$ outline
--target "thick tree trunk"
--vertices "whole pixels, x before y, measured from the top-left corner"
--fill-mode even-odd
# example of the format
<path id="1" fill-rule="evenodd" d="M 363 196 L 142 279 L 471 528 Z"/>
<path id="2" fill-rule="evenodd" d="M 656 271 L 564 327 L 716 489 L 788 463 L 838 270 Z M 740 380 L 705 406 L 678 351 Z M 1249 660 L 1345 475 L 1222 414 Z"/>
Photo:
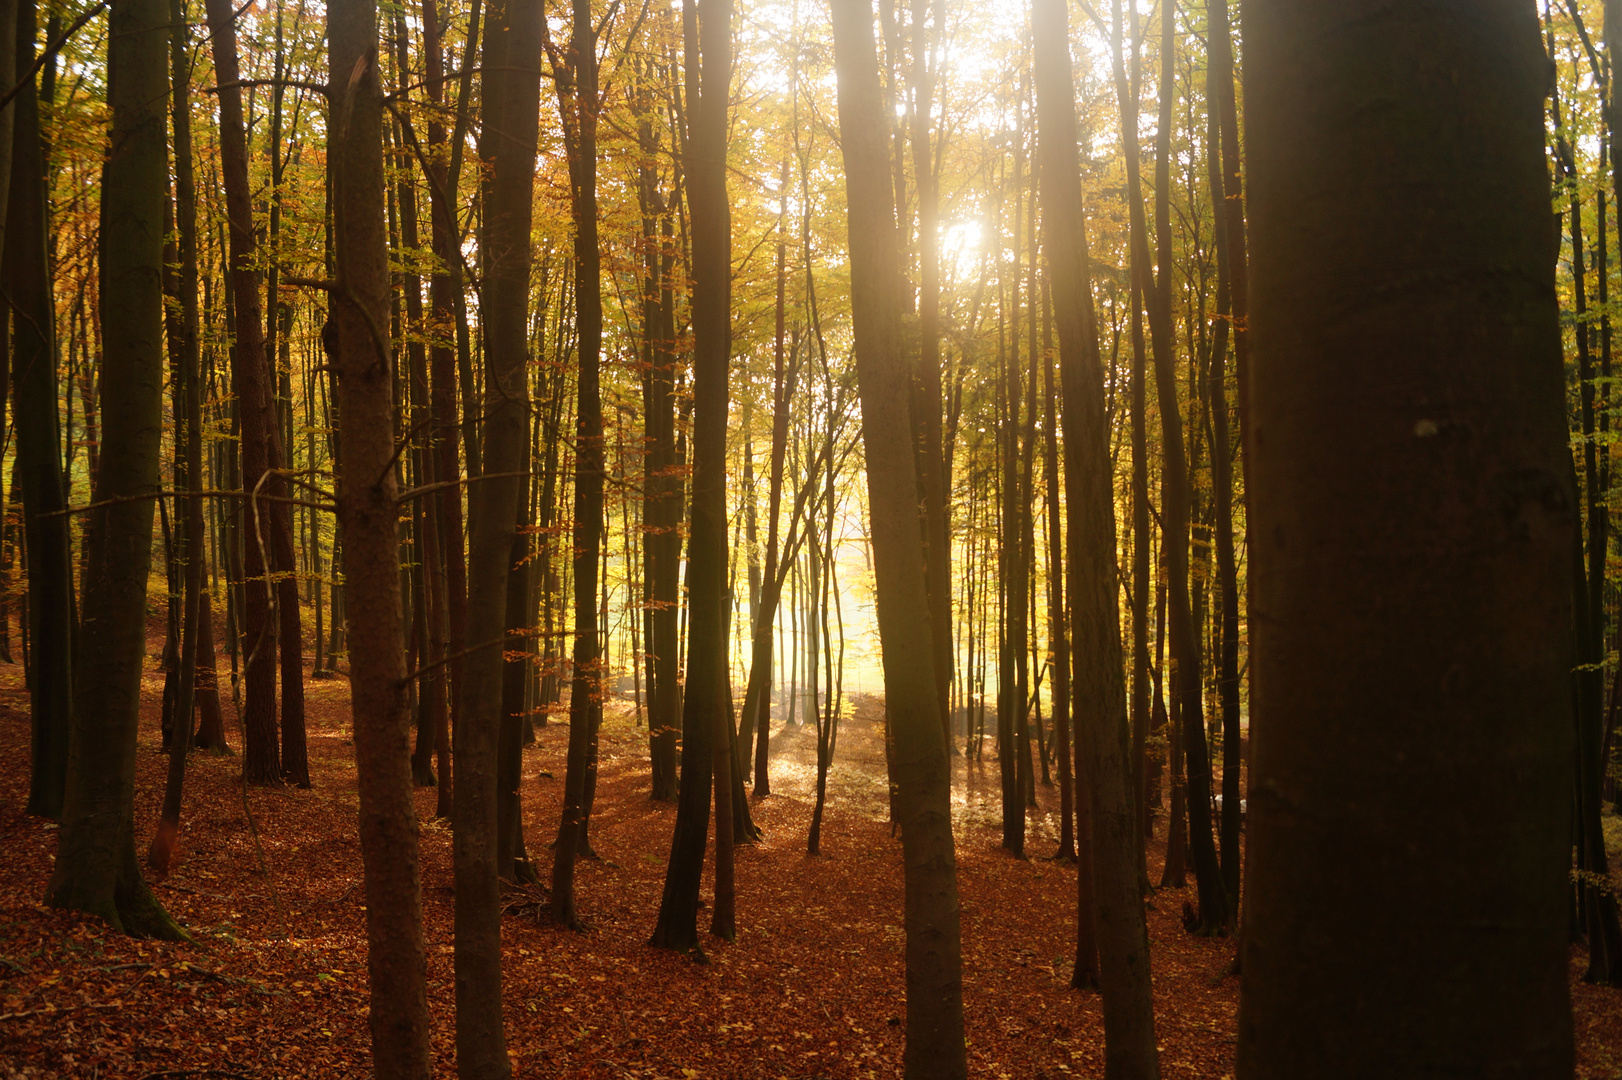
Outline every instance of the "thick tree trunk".
<path id="1" fill-rule="evenodd" d="M 1086 789 L 1092 817 L 1093 908 L 1078 915 L 1095 921 L 1105 1025 L 1106 1077 L 1141 1080 L 1158 1076 L 1147 932 L 1137 865 L 1137 812 L 1125 760 L 1127 714 L 1119 624 L 1113 484 L 1109 461 L 1109 429 L 1090 287 L 1090 269 L 1080 192 L 1074 97 L 1071 87 L 1068 20 L 1063 0 L 1037 0 L 1033 12 L 1039 140 L 1039 172 L 1064 401 L 1068 568 L 1077 746 L 1077 773 Z"/>
<path id="2" fill-rule="evenodd" d="M 1574 1069 L 1567 952 L 1570 840 L 1573 483 L 1567 441 L 1542 106 L 1550 75 L 1531 6 L 1510 2 L 1395 7 L 1366 0 L 1315 9 L 1276 0 L 1246 0 L 1247 125 L 1254 281 L 1251 393 L 1253 752 L 1238 1065 L 1243 1078 L 1475 1075 L 1568 1078 Z"/>
<path id="3" fill-rule="evenodd" d="M 530 500 L 521 491 L 509 557 L 505 618 L 506 639 L 502 669 L 501 703 L 496 766 L 497 800 L 497 872 L 501 880 L 528 883 L 539 881 L 529 858 L 524 838 L 521 798 L 525 709 L 530 643 L 525 634 L 533 568 L 530 561 Z M 526 416 L 523 449 L 518 471 L 530 472 L 530 441 Z M 544 269 L 541 282 L 543 296 L 545 291 Z"/>
<path id="4" fill-rule="evenodd" d="M 85 619 L 80 635 L 66 795 L 57 856 L 48 894 L 51 905 L 95 914 L 129 935 L 178 939 L 188 937 L 150 893 L 137 866 L 133 827 L 136 748 L 155 496 L 160 486 L 163 367 L 163 257 L 167 162 L 167 0 L 128 0 L 109 12 L 109 99 L 112 122 L 101 188 L 100 286 L 105 400 L 102 453 L 95 479 L 93 501 L 119 500 L 91 511 L 86 528 Z"/>
<path id="5" fill-rule="evenodd" d="M 907 1009 L 904 1072 L 908 1078 L 944 1080 L 968 1075 L 963 1027 L 960 930 L 950 806 L 949 757 L 940 710 L 917 501 L 918 481 L 910 432 L 912 388 L 902 320 L 903 288 L 894 208 L 887 196 L 887 151 L 871 7 L 867 0 L 834 0 L 832 6 L 840 131 L 848 198 L 854 345 L 861 404 L 888 728 L 894 733 L 898 812 L 904 851 Z"/>
<path id="6" fill-rule="evenodd" d="M 359 801 L 359 829 L 364 865 L 372 1050 L 377 1076 L 390 1080 L 425 1080 L 431 1073 L 417 828 L 409 763 L 409 722 L 398 558 L 396 470 L 389 465 L 393 458 L 393 365 L 387 333 L 388 276 L 382 147 L 382 89 L 376 33 L 376 8 L 370 0 L 334 5 L 329 13 L 330 145 L 338 286 L 330 296 L 337 332 L 336 365 L 340 453 L 338 504 L 347 553 L 349 649 Z"/>

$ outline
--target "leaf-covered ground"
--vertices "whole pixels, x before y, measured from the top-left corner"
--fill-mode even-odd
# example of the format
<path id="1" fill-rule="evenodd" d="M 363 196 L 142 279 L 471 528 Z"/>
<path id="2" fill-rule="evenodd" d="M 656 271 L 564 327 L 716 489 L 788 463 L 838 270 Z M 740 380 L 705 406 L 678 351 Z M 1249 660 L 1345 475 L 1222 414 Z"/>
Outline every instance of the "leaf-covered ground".
<path id="1" fill-rule="evenodd" d="M 605 723 L 593 840 L 602 860 L 582 862 L 577 888 L 586 934 L 539 923 L 516 901 L 504 924 L 506 1028 L 515 1077 L 847 1078 L 899 1076 L 902 1002 L 901 853 L 888 828 L 876 702 L 867 701 L 842 730 L 819 858 L 805 854 L 814 783 L 812 731 L 798 727 L 773 735 L 772 795 L 752 807 L 766 840 L 738 851 L 738 943 L 707 940 L 707 966 L 649 947 L 675 809 L 647 798 L 646 742 L 628 705 L 618 702 Z M 365 954 L 353 749 L 348 741 L 347 684 L 343 679 L 307 683 L 313 791 L 249 789 L 245 804 L 237 757 L 192 759 L 177 867 L 156 893 L 197 936 L 189 945 L 132 941 L 110 933 L 101 923 L 41 906 L 55 847 L 55 826 L 25 816 L 29 732 L 21 668 L 0 664 L 0 753 L 15 764 L 0 779 L 0 1076 L 15 1077 L 361 1077 L 369 1075 Z M 1040 857 L 1020 862 L 999 849 L 995 762 L 954 761 L 968 1046 L 973 1076 L 1027 1079 L 1103 1075 L 1098 996 L 1069 990 L 1075 870 Z M 1189 938 L 1179 918 L 1192 889 L 1157 894 L 1149 913 L 1163 1077 L 1216 1079 L 1232 1074 L 1237 989 L 1230 941 Z M 434 791 L 419 791 L 434 1054 L 438 1076 L 453 1076 L 451 833 L 433 818 Z M 545 877 L 560 805 L 567 727 L 552 725 L 525 754 L 523 794 L 530 848 Z M 1622 994 L 1583 986 L 1580 954 L 1573 957 L 1581 1078 L 1622 1078 Z M 140 743 L 137 845 L 143 855 L 158 811 L 166 759 L 157 749 L 158 676 L 151 677 Z M 1045 857 L 1056 847 L 1057 788 L 1041 788 L 1028 850 Z"/>

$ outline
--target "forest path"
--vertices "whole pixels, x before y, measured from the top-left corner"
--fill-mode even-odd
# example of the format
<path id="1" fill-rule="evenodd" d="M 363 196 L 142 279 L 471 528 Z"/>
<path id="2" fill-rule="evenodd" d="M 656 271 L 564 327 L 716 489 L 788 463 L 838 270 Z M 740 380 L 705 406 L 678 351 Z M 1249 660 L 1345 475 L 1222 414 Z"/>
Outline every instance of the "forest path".
<path id="1" fill-rule="evenodd" d="M 814 795 L 814 733 L 809 727 L 773 730 L 772 796 L 751 804 L 764 841 L 738 850 L 738 944 L 706 938 L 707 965 L 649 948 L 675 809 L 649 800 L 646 740 L 627 701 L 612 702 L 604 725 L 593 841 L 603 859 L 580 864 L 579 910 L 592 929 L 581 935 L 535 921 L 519 893 L 504 924 L 506 1026 L 516 1077 L 833 1079 L 900 1076 L 903 995 L 900 848 L 888 829 L 878 700 L 867 698 L 844 724 L 831 774 L 821 857 L 804 854 Z M 29 734 L 21 667 L 0 663 L 0 751 L 15 763 L 0 786 L 0 1077 L 146 1077 L 172 1069 L 211 1069 L 236 1078 L 369 1076 L 364 928 L 347 680 L 307 681 L 312 791 L 250 789 L 247 796 L 271 875 L 263 875 L 242 805 L 238 757 L 192 759 L 176 870 L 155 891 L 198 937 L 192 945 L 128 941 L 95 922 L 40 906 L 55 846 L 55 826 L 24 816 Z M 997 768 L 988 745 L 984 761 L 953 758 L 969 1054 L 972 1076 L 1021 1080 L 1103 1074 L 1098 996 L 1069 991 L 1075 870 L 1042 858 L 1020 861 L 999 850 Z M 1221 977 L 1233 954 L 1231 941 L 1189 938 L 1179 924 L 1187 889 L 1159 892 L 1149 911 L 1163 1077 L 1212 1080 L 1232 1074 L 1237 980 Z M 449 827 L 432 819 L 435 792 L 418 791 L 436 1074 L 453 1076 L 452 892 Z M 561 803 L 567 725 L 549 725 L 524 755 L 525 832 L 544 879 Z M 1583 1080 L 1622 1076 L 1622 995 L 1582 986 L 1573 953 Z M 159 808 L 166 758 L 157 750 L 161 674 L 149 676 L 138 759 L 137 846 L 143 853 Z M 1058 790 L 1039 786 L 1029 849 L 1044 856 L 1056 847 Z M 1151 848 L 1151 874 L 1157 877 L 1164 844 Z M 240 729 L 227 720 L 232 745 L 240 749 Z"/>

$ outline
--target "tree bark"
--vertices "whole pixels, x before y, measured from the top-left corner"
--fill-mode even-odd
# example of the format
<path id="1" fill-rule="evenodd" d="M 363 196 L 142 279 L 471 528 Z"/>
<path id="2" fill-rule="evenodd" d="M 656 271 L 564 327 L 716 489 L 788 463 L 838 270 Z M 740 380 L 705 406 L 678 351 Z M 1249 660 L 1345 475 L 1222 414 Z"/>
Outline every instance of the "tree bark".
<path id="1" fill-rule="evenodd" d="M 1190 928 L 1206 934 L 1224 933 L 1232 927 L 1232 914 L 1223 885 L 1211 824 L 1211 774 L 1204 727 L 1199 631 L 1195 627 L 1189 577 L 1189 546 L 1191 482 L 1176 382 L 1174 333 L 1171 318 L 1171 275 L 1169 239 L 1169 179 L 1171 87 L 1168 74 L 1173 68 L 1168 57 L 1162 67 L 1160 133 L 1157 139 L 1156 226 L 1160 265 L 1158 281 L 1152 271 L 1134 139 L 1127 152 L 1128 196 L 1131 223 L 1133 275 L 1140 288 L 1147 311 L 1161 422 L 1164 537 L 1163 552 L 1168 578 L 1168 631 L 1174 668 L 1173 691 L 1179 704 L 1178 723 L 1187 760 L 1188 836 L 1198 891 L 1198 922 Z M 1116 80 L 1125 131 L 1136 131 L 1137 103 L 1128 85 L 1117 39 Z M 1119 3 L 1116 34 L 1121 34 Z"/>
<path id="2" fill-rule="evenodd" d="M 894 205 L 887 196 L 888 160 L 871 5 L 865 0 L 833 0 L 832 9 L 841 144 L 846 177 L 854 349 L 860 395 L 888 728 L 893 732 L 905 874 L 907 1019 L 903 1071 L 908 1078 L 947 1080 L 968 1075 L 963 1026 L 960 930 L 950 806 L 949 761 L 935 674 L 922 536 L 917 511 L 918 479 L 910 433 L 912 387 L 902 319 L 904 297 Z"/>
<path id="3" fill-rule="evenodd" d="M 1063 0 L 1036 0 L 1033 12 L 1039 140 L 1039 178 L 1064 400 L 1066 501 L 1070 516 L 1066 542 L 1072 639 L 1078 775 L 1087 791 L 1092 817 L 1093 908 L 1078 915 L 1095 920 L 1105 1027 L 1106 1077 L 1139 1080 L 1158 1076 L 1147 932 L 1137 865 L 1137 808 L 1126 768 L 1127 716 L 1119 622 L 1113 487 L 1109 451 L 1109 428 L 1090 288 L 1090 268 L 1080 191 L 1074 95 L 1071 88 L 1068 19 Z"/>
<path id="4" fill-rule="evenodd" d="M 693 460 L 688 566 L 688 649 L 683 714 L 682 769 L 677 818 L 653 945 L 699 955 L 696 921 L 712 784 L 730 787 L 730 771 L 714 774 L 714 760 L 729 749 L 715 744 L 723 724 L 731 725 L 727 673 L 727 572 L 726 445 L 731 306 L 730 212 L 726 181 L 727 121 L 732 61 L 732 0 L 684 0 L 690 123 L 687 151 L 688 199 L 692 236 L 694 377 Z"/>
<path id="5" fill-rule="evenodd" d="M 569 66 L 572 93 L 559 82 L 559 99 L 568 139 L 571 203 L 575 225 L 575 275 L 577 380 L 573 546 L 574 614 L 567 763 L 563 807 L 555 851 L 552 879 L 552 916 L 564 925 L 580 929 L 574 894 L 574 869 L 577 856 L 588 851 L 588 771 L 594 720 L 602 689 L 602 645 L 597 617 L 599 567 L 602 553 L 605 464 L 600 379 L 602 338 L 601 261 L 598 239 L 597 164 L 597 128 L 600 100 L 597 43 L 589 0 L 575 0 Z"/>
<path id="6" fill-rule="evenodd" d="M 1393 7 L 1368 0 L 1315 8 L 1271 0 L 1246 0 L 1248 170 L 1254 281 L 1250 399 L 1254 692 L 1250 827 L 1238 1057 L 1245 1078 L 1476 1075 L 1569 1078 L 1574 1067 L 1568 978 L 1574 502 L 1566 423 L 1542 105 L 1550 76 L 1532 7 L 1508 2 Z"/>
<path id="7" fill-rule="evenodd" d="M 181 0 L 167 0 L 171 29 L 169 45 L 173 139 L 175 237 L 173 250 L 165 251 L 165 295 L 177 304 L 165 309 L 173 380 L 177 391 L 176 488 L 202 491 L 202 403 L 199 340 L 200 324 L 196 230 L 196 195 L 191 143 L 189 26 Z M 147 863 L 161 879 L 167 873 L 178 834 L 187 757 L 192 746 L 194 704 L 197 699 L 199 646 L 205 561 L 205 539 L 202 498 L 196 495 L 177 501 L 180 517 L 180 546 L 183 580 L 182 638 L 175 717 L 165 794 L 160 819 L 147 853 Z M 172 254 L 179 265 L 169 265 Z"/>
<path id="8" fill-rule="evenodd" d="M 103 446 L 91 501 L 124 500 L 91 511 L 86 527 L 85 618 L 80 634 L 66 792 L 57 857 L 48 892 L 52 906 L 90 912 L 132 936 L 183 939 L 188 936 L 150 893 L 137 864 L 133 828 L 136 747 L 155 498 L 160 486 L 163 367 L 163 257 L 167 168 L 167 36 L 169 13 L 166 0 L 127 0 L 109 12 L 108 100 L 113 121 L 101 183 L 100 312 L 103 333 Z"/>
<path id="9" fill-rule="evenodd" d="M 377 12 L 372 0 L 352 0 L 329 10 L 329 121 L 337 284 L 330 298 L 338 337 L 335 355 L 339 433 L 338 505 L 345 544 L 350 666 L 367 925 L 372 1053 L 377 1076 L 391 1080 L 425 1080 L 431 1073 L 417 826 L 409 761 L 409 723 L 397 534 L 397 473 L 394 468 L 393 361 L 387 336 L 388 275 L 382 144 L 383 97 L 376 29 Z"/>
<path id="10" fill-rule="evenodd" d="M 75 637 L 72 556 L 62 467 L 54 338 L 54 305 L 47 248 L 44 155 L 37 95 L 32 76 L 27 76 L 13 103 L 13 156 L 4 257 L 10 304 L 15 313 L 11 356 L 18 473 L 22 494 L 28 587 L 26 657 L 32 721 L 32 766 L 28 813 L 55 819 L 63 814 L 73 707 L 72 657 Z M 17 10 L 16 72 L 32 72 L 35 59 L 35 3 L 20 0 Z"/>
<path id="11" fill-rule="evenodd" d="M 512 544 L 523 483 L 520 477 L 526 446 L 529 287 L 534 168 L 539 117 L 540 6 L 520 0 L 501 0 L 489 9 L 482 49 L 482 128 L 478 147 L 485 177 L 481 242 L 485 376 L 481 413 L 482 467 L 489 476 L 470 490 L 467 638 L 473 651 L 465 661 L 460 716 L 454 736 L 457 777 L 454 795 L 455 947 L 458 1076 L 463 1080 L 504 1080 L 510 1073 L 502 1020 L 496 774 L 508 584 Z"/>
<path id="12" fill-rule="evenodd" d="M 279 459 L 270 370 L 264 348 L 247 143 L 243 121 L 234 10 L 230 0 L 205 0 L 218 85 L 220 165 L 226 196 L 230 243 L 229 272 L 234 311 L 233 379 L 240 423 L 241 484 L 245 497 L 240 512 L 244 583 L 240 630 L 244 650 L 243 677 L 244 775 L 250 783 L 267 785 L 283 783 L 276 710 L 277 627 L 271 623 L 274 560 L 270 547 L 276 518 L 256 496 L 280 496 L 282 485 L 267 473 Z"/>

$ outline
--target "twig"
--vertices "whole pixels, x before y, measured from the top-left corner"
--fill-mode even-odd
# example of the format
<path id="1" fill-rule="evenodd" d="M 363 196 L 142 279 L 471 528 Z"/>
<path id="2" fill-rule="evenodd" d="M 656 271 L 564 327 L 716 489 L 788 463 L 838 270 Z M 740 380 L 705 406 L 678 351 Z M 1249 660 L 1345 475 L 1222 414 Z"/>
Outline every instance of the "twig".
<path id="1" fill-rule="evenodd" d="M 505 635 L 503 637 L 465 648 L 457 653 L 446 656 L 431 664 L 407 674 L 402 680 L 402 684 L 406 684 L 427 674 L 447 664 L 488 648 L 499 645 L 504 644 L 507 639 Z"/>
<path id="2" fill-rule="evenodd" d="M 160 490 L 110 498 L 84 505 L 40 514 L 41 518 L 79 514 L 113 505 L 162 498 L 218 498 L 235 499 L 254 498 L 258 500 L 296 505 L 332 513 L 336 513 L 336 506 L 329 503 L 321 503 L 281 496 L 251 495 L 242 491 L 209 489 L 193 491 Z"/>
<path id="3" fill-rule="evenodd" d="M 220 84 L 215 86 L 202 88 L 203 93 L 217 93 L 221 90 L 236 88 L 252 88 L 266 86 L 280 86 L 306 90 L 325 97 L 330 91 L 326 85 L 301 80 L 281 79 L 252 79 Z"/>
<path id="4" fill-rule="evenodd" d="M 402 503 L 435 491 L 485 480 L 505 478 L 521 478 L 533 475 L 530 471 L 521 471 L 517 472 L 486 473 L 457 480 L 441 481 L 411 488 L 398 494 L 397 501 Z"/>
<path id="5" fill-rule="evenodd" d="M 76 20 L 40 53 L 30 70 L 9 90 L 0 99 L 0 110 L 10 103 L 26 86 L 32 85 L 36 76 L 48 60 L 61 50 L 69 38 L 108 6 L 109 0 L 100 0 Z"/>

